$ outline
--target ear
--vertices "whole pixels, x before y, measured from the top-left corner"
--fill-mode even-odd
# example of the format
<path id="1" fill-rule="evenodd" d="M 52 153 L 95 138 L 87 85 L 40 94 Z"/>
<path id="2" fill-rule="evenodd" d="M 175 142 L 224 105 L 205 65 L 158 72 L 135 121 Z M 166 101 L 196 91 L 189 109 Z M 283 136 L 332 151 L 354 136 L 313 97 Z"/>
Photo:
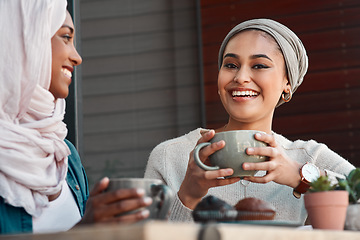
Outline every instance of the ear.
<path id="1" fill-rule="evenodd" d="M 288 93 L 291 91 L 291 87 L 290 83 L 287 78 L 286 76 L 284 79 L 284 85 L 283 92 Z"/>

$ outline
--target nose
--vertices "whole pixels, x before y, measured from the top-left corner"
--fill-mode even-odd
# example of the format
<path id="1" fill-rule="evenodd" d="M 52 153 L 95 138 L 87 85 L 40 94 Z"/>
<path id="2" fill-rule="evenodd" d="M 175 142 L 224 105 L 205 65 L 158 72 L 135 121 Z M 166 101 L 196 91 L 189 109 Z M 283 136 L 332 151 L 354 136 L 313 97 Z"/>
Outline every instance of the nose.
<path id="1" fill-rule="evenodd" d="M 236 73 L 234 77 L 234 81 L 240 84 L 242 84 L 247 83 L 251 81 L 251 79 L 250 75 L 248 71 L 245 67 L 240 67 L 238 71 Z"/>
<path id="2" fill-rule="evenodd" d="M 72 53 L 70 56 L 70 58 L 71 62 L 75 65 L 73 66 L 77 66 L 81 64 L 82 63 L 82 59 L 80 55 L 77 51 L 75 47 L 76 46 L 73 46 Z"/>

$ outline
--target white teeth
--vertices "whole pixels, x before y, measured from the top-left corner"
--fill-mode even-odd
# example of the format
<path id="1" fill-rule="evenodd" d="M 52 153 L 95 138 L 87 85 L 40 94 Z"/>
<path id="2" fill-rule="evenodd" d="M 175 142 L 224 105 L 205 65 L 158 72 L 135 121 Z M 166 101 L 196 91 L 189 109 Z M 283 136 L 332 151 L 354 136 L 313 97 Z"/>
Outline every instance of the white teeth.
<path id="1" fill-rule="evenodd" d="M 255 92 L 250 90 L 251 91 L 247 90 L 249 91 L 232 91 L 232 96 L 235 97 L 249 97 L 256 96 L 260 93 Z"/>
<path id="2" fill-rule="evenodd" d="M 62 68 L 61 70 L 67 77 L 71 78 L 72 77 L 72 73 L 67 69 L 66 68 Z"/>

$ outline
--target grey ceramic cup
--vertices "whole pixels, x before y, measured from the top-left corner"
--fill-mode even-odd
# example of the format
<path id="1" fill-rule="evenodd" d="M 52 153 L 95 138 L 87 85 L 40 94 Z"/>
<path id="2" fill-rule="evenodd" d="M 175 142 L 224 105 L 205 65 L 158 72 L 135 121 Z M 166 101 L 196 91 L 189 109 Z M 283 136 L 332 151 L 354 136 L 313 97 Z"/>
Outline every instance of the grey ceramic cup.
<path id="1" fill-rule="evenodd" d="M 263 142 L 259 141 L 255 139 L 254 135 L 257 133 L 262 133 L 264 132 L 253 130 L 237 130 L 235 131 L 228 131 L 216 133 L 214 137 L 208 142 L 197 145 L 194 152 L 194 159 L 198 166 L 205 170 L 211 171 L 226 168 L 232 168 L 234 171 L 233 175 L 227 177 L 235 177 L 254 176 L 257 171 L 243 170 L 242 165 L 245 162 L 260 162 L 264 161 L 269 158 L 265 156 L 249 155 L 245 152 L 247 148 L 252 147 L 263 147 L 268 146 Z M 199 156 L 199 152 L 202 148 L 224 139 L 225 143 L 225 147 L 222 149 L 209 156 L 211 166 L 206 165 L 200 160 Z"/>
<path id="2" fill-rule="evenodd" d="M 120 189 L 128 189 L 133 188 L 144 189 L 146 196 L 151 197 L 153 201 L 151 205 L 146 207 L 150 212 L 150 216 L 146 219 L 166 219 L 168 215 L 169 208 L 174 198 L 174 194 L 172 190 L 166 185 L 164 185 L 162 181 L 158 179 L 133 178 L 132 178 L 111 178 L 108 186 L 107 191 L 110 191 Z M 130 212 L 139 211 L 140 209 L 136 210 Z"/>

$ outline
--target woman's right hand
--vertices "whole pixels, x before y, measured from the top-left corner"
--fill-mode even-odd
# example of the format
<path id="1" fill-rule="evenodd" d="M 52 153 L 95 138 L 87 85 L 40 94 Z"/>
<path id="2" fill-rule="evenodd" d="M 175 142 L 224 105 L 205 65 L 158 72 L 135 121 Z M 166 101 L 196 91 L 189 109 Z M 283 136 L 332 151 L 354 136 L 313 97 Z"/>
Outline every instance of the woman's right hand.
<path id="1" fill-rule="evenodd" d="M 105 177 L 99 182 L 95 186 L 91 193 L 86 205 L 86 209 L 83 217 L 79 224 L 101 223 L 110 222 L 133 223 L 149 217 L 149 211 L 146 209 L 138 211 L 135 213 L 118 216 L 121 214 L 144 207 L 151 205 L 152 201 L 151 197 L 144 197 L 145 192 L 141 189 L 120 189 L 113 191 L 106 192 L 109 182 L 109 178 Z"/>
<path id="2" fill-rule="evenodd" d="M 221 169 L 213 171 L 206 171 L 202 169 L 195 163 L 194 156 L 194 150 L 190 153 L 188 165 L 185 177 L 182 183 L 178 192 L 179 198 L 185 206 L 193 210 L 201 200 L 208 192 L 209 188 L 231 184 L 236 182 L 240 180 L 240 178 L 232 178 L 224 179 L 224 177 L 229 176 L 233 174 L 233 169 L 229 168 L 225 169 Z M 211 144 L 201 149 L 199 153 L 200 160 L 206 164 L 208 164 L 208 157 L 215 152 L 221 149 L 225 146 L 225 141 L 220 141 Z M 214 137 L 215 133 L 214 129 L 206 132 L 202 133 L 202 137 L 198 140 L 197 145 L 204 142 L 207 142 Z"/>

